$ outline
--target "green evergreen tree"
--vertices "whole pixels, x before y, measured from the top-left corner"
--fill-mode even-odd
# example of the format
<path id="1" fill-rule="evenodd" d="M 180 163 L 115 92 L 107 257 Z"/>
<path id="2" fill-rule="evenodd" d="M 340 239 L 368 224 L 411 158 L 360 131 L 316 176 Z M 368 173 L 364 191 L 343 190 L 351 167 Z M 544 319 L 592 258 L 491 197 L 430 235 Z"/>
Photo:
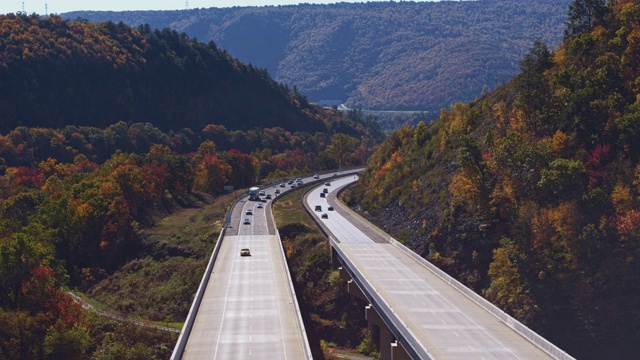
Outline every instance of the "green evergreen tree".
<path id="1" fill-rule="evenodd" d="M 593 27 L 603 20 L 608 11 L 604 0 L 576 0 L 569 6 L 568 19 L 566 23 L 565 36 L 567 38 L 576 36 L 591 31 Z"/>

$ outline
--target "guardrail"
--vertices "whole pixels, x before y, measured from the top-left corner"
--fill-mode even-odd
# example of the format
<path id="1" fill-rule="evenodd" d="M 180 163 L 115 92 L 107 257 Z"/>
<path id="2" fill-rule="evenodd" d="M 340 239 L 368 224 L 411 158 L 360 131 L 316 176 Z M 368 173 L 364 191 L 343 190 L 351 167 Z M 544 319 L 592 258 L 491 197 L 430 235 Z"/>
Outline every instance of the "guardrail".
<path id="1" fill-rule="evenodd" d="M 173 352 L 171 356 L 171 360 L 178 360 L 182 359 L 182 356 L 191 331 L 208 282 L 210 278 L 212 270 L 224 237 L 228 225 L 226 221 L 222 229 L 209 261 L 202 279 L 200 283 L 193 302 Z M 237 202 L 244 196 L 240 196 L 234 200 L 230 208 L 229 213 L 231 213 Z"/>
<path id="2" fill-rule="evenodd" d="M 217 257 L 222 240 L 226 229 L 226 225 L 224 226 L 221 232 L 200 284 L 184 325 L 173 352 L 171 356 L 171 360 L 177 360 L 181 359 L 198 311 L 201 302 L 214 265 L 215 260 Z"/>
<path id="3" fill-rule="evenodd" d="M 303 350 L 306 359 L 313 359 L 313 358 L 302 316 L 297 299 L 286 257 L 282 244 L 282 241 L 276 225 L 275 227 L 275 219 L 272 210 L 271 213 L 271 219 L 274 225 L 276 236 L 280 244 L 280 252 L 284 265 L 285 270 L 289 285 L 289 290 L 292 297 L 295 311 L 297 316 L 298 324 L 298 330 L 301 337 L 303 341 Z M 278 197 L 270 203 L 270 207 L 276 201 Z"/>
<path id="4" fill-rule="evenodd" d="M 229 212 L 225 218 L 225 224 L 221 231 L 217 242 L 197 291 L 193 302 L 186 319 L 182 330 L 170 359 L 173 360 L 179 360 L 181 359 L 200 305 L 216 259 L 225 233 L 228 225 L 227 219 L 233 210 L 238 201 L 248 195 L 242 195 L 235 199 L 230 208 Z M 284 262 L 290 286 L 290 290 L 295 300 L 295 308 L 298 315 L 300 327 L 299 328 L 301 332 L 306 346 L 304 350 L 311 360 L 312 356 L 306 332 L 293 286 L 285 256 L 281 245 L 281 253 L 284 258 Z M 319 179 L 304 185 L 309 185 L 326 180 Z M 276 227 L 276 235 L 281 242 L 280 237 Z M 363 170 L 358 168 L 354 172 Z M 287 189 L 286 192 L 291 189 Z"/>
<path id="5" fill-rule="evenodd" d="M 282 241 L 276 225 L 274 227 L 277 238 L 281 245 L 280 247 L 280 251 L 284 264 L 289 285 L 289 290 L 294 300 L 294 306 L 297 316 L 299 328 L 298 329 L 303 340 L 305 356 L 308 360 L 313 358 L 304 323 L 297 299 L 286 256 L 282 245 Z M 326 182 L 328 180 L 326 179 L 315 179 L 312 181 L 306 183 L 302 186 L 309 188 L 304 193 L 302 197 L 304 199 L 309 190 L 313 185 Z M 271 207 L 282 195 L 293 190 L 288 187 L 281 195 L 276 197 L 270 204 Z M 363 169 L 358 168 L 351 172 L 340 176 L 352 175 Z M 272 210 L 271 213 L 272 220 L 275 225 L 275 219 Z"/>
<path id="6" fill-rule="evenodd" d="M 399 249 L 414 260 L 460 292 L 479 306 L 494 316 L 499 320 L 552 357 L 559 360 L 576 360 L 564 351 L 517 320 L 452 277 L 392 237 L 385 233 L 374 225 L 370 227 L 380 235 L 384 237 L 388 237 L 390 244 Z M 340 207 L 345 209 L 360 219 L 364 222 L 369 223 L 365 218 L 345 205 Z"/>
<path id="7" fill-rule="evenodd" d="M 455 279 L 390 236 L 389 238 L 390 243 L 399 249 L 443 280 L 488 312 L 490 313 L 522 336 L 554 358 L 562 360 L 570 360 L 574 358 L 514 318 Z"/>
<path id="8" fill-rule="evenodd" d="M 332 249 L 338 254 L 345 269 L 356 283 L 378 313 L 395 337 L 412 359 L 423 359 L 428 360 L 433 359 L 426 348 L 416 338 L 413 334 L 410 328 L 399 319 L 395 312 L 373 288 L 368 282 L 365 276 L 362 275 L 353 262 L 352 263 L 332 237 L 329 237 L 329 242 Z"/>
<path id="9" fill-rule="evenodd" d="M 307 206 L 306 201 L 306 197 L 312 189 L 311 186 L 304 194 L 302 198 L 303 203 L 303 207 L 322 232 L 328 239 L 331 248 L 334 249 L 339 256 L 344 268 L 351 276 L 388 327 L 398 341 L 413 359 L 421 359 L 428 360 L 433 359 L 425 347 L 421 345 L 408 327 L 398 318 L 393 310 L 375 291 L 353 263 L 351 262 L 324 226 Z M 350 176 L 357 172 L 346 174 L 343 176 Z"/>

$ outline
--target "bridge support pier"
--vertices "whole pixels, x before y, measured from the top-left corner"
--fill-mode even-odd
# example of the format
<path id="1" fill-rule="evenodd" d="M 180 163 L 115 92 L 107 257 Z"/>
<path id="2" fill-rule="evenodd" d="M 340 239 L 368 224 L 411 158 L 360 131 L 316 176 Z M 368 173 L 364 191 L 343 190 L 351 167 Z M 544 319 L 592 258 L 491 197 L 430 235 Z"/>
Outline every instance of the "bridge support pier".
<path id="1" fill-rule="evenodd" d="M 391 344 L 391 359 L 394 360 L 411 360 L 411 358 L 402 345 L 397 342 L 399 341 L 396 341 Z"/>
<path id="2" fill-rule="evenodd" d="M 338 266 L 338 273 L 341 279 L 347 281 L 347 293 L 363 301 L 368 304 L 365 308 L 364 316 L 380 354 L 379 359 L 388 360 L 411 360 L 411 358 L 405 349 L 398 342 L 392 332 L 373 306 L 356 283 L 342 266 Z M 335 250 L 331 247 L 331 260 L 336 262 L 339 265 L 337 254 L 334 254 Z"/>
<path id="3" fill-rule="evenodd" d="M 372 305 L 370 304 L 365 307 L 365 317 L 368 322 L 369 327 L 373 334 L 378 333 L 378 339 L 374 339 L 377 343 L 379 352 L 380 354 L 379 359 L 386 360 L 391 360 L 391 345 L 395 340 L 394 336 Z"/>
<path id="4" fill-rule="evenodd" d="M 342 266 L 342 265 L 339 260 L 339 256 L 337 254 L 335 249 L 331 245 L 330 257 L 333 268 L 341 268 Z"/>
<path id="5" fill-rule="evenodd" d="M 364 301 L 367 302 L 369 301 L 365 296 L 359 287 L 355 282 L 353 279 L 351 279 L 347 281 L 347 290 L 350 295 L 354 296 L 359 299 Z"/>
<path id="6" fill-rule="evenodd" d="M 368 304 L 365 308 L 365 319 L 367 320 L 369 329 L 377 346 L 380 355 L 379 359 L 388 360 L 410 360 L 411 358 L 401 344 L 399 344 L 392 332 L 366 297 L 359 287 L 344 268 L 340 266 L 338 269 L 340 278 L 347 281 L 347 290 L 349 294 L 363 301 Z"/>

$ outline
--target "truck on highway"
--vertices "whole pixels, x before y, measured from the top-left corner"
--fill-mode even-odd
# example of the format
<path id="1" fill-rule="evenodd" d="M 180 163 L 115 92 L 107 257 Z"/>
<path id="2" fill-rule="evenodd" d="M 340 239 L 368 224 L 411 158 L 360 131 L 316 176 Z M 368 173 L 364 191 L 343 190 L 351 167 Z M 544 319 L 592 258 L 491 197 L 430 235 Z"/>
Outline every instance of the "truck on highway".
<path id="1" fill-rule="evenodd" d="M 259 195 L 260 190 L 259 187 L 251 187 L 249 191 L 249 200 L 252 201 L 258 201 L 260 200 Z"/>

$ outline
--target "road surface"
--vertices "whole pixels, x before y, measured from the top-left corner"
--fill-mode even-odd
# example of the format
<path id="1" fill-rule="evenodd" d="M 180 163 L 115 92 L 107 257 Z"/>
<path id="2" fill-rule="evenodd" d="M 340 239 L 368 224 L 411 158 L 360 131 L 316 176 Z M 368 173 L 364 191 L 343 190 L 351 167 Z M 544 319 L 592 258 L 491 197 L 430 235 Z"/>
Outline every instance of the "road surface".
<path id="1" fill-rule="evenodd" d="M 311 191 L 305 199 L 308 209 L 313 210 L 318 204 L 322 210 L 312 212 L 335 240 L 337 244 L 355 266 L 360 274 L 384 301 L 392 313 L 396 315 L 433 359 L 463 360 L 470 359 L 551 359 L 552 357 L 437 276 L 431 271 L 389 242 L 389 236 L 382 233 L 356 216 L 335 199 L 336 190 L 353 181 L 353 176 L 331 182 L 331 186 L 322 186 Z M 320 194 L 325 187 L 329 192 L 328 198 L 321 198 Z M 334 205 L 335 211 L 327 211 L 328 205 Z M 320 217 L 324 212 L 329 218 Z"/>

